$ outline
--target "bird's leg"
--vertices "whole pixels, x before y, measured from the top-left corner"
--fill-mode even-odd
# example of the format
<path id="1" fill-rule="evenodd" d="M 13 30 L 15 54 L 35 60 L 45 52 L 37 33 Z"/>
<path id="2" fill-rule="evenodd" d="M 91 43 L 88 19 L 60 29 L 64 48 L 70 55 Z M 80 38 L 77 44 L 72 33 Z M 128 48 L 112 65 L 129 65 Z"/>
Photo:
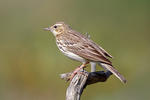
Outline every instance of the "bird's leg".
<path id="1" fill-rule="evenodd" d="M 79 70 L 80 72 L 80 69 L 85 68 L 83 67 L 87 67 L 85 66 L 90 62 L 85 62 L 87 63 L 84 63 L 80 66 L 75 69 L 71 75 L 69 79 L 70 80 L 72 80 L 75 75 L 76 75 Z"/>

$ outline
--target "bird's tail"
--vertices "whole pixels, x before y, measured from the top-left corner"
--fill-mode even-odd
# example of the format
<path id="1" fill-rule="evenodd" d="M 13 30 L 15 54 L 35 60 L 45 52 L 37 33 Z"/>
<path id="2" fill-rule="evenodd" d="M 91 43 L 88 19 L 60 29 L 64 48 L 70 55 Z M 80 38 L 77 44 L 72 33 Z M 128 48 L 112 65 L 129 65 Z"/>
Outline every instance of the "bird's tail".
<path id="1" fill-rule="evenodd" d="M 104 69 L 108 70 L 114 74 L 117 78 L 121 80 L 121 82 L 126 83 L 126 80 L 115 68 L 111 65 L 103 63 L 99 63 L 99 65 L 101 65 Z"/>

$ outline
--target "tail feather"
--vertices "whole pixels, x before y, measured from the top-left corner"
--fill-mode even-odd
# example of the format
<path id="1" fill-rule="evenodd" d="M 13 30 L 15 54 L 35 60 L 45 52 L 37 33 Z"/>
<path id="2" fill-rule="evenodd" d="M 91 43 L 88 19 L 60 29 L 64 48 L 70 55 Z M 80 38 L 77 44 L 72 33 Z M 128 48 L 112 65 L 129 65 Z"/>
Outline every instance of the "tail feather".
<path id="1" fill-rule="evenodd" d="M 103 68 L 108 70 L 112 72 L 117 78 L 121 80 L 121 82 L 126 83 L 126 80 L 115 68 L 111 65 L 103 63 L 100 63 L 100 64 Z"/>

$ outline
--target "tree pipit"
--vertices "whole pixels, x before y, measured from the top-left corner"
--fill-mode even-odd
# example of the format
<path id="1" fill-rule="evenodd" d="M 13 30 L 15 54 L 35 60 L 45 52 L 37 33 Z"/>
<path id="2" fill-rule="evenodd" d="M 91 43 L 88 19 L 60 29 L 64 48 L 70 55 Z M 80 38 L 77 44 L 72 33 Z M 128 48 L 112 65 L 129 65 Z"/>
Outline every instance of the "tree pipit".
<path id="1" fill-rule="evenodd" d="M 95 68 L 96 64 L 100 65 L 102 67 L 106 70 L 108 70 L 110 71 L 118 78 L 124 83 L 126 82 L 126 79 L 113 67 L 112 63 L 108 58 L 108 57 L 111 58 L 113 57 L 108 53 L 101 47 L 92 41 L 89 37 L 89 36 L 84 35 L 74 30 L 68 25 L 63 22 L 58 22 L 50 27 L 44 29 L 52 32 L 56 39 L 56 43 L 60 51 L 66 56 L 74 60 L 82 62 L 82 65 L 74 71 L 71 78 L 69 79 L 72 79 L 77 72 L 81 69 L 85 67 L 88 63 L 91 63 L 91 67 L 92 71 L 95 71 Z"/>

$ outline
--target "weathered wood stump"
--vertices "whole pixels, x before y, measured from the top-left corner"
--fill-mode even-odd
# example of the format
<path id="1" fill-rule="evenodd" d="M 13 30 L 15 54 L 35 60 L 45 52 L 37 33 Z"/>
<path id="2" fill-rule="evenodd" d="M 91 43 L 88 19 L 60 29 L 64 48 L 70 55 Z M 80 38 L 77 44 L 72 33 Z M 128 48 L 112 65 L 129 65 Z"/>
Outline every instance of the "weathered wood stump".
<path id="1" fill-rule="evenodd" d="M 109 71 L 106 72 L 102 71 L 94 72 L 90 72 L 90 73 L 84 70 L 80 70 L 74 77 L 71 81 L 69 87 L 67 88 L 66 95 L 66 100 L 80 100 L 80 98 L 82 94 L 83 91 L 87 85 L 89 85 L 99 82 L 104 82 L 108 79 L 110 75 L 111 75 L 113 74 Z M 68 73 L 61 74 L 61 78 L 67 81 L 72 73 L 72 72 Z"/>

